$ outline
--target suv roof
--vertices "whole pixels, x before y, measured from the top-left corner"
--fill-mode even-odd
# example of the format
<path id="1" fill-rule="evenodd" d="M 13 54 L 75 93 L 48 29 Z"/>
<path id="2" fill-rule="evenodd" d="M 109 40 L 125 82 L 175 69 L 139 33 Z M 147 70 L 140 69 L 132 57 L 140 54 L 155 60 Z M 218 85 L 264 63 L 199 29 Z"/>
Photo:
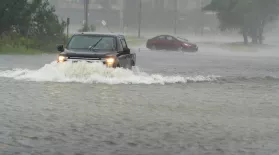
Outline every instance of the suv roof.
<path id="1" fill-rule="evenodd" d="M 76 33 L 73 35 L 84 35 L 82 34 L 87 35 L 96 35 L 109 36 L 124 37 L 124 34 L 112 33 L 107 33 L 93 32 L 79 32 L 81 33 Z"/>

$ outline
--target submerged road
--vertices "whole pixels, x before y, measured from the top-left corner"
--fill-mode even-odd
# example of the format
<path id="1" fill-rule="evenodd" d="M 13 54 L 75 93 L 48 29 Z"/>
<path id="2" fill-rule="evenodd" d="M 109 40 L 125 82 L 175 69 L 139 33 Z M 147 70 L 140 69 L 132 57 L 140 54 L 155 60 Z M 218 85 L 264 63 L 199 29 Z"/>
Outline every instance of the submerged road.
<path id="1" fill-rule="evenodd" d="M 279 155 L 279 98 L 278 94 L 279 86 L 279 55 L 276 49 L 261 49 L 256 52 L 233 52 L 211 45 L 201 44 L 199 53 L 156 52 L 143 49 L 137 53 L 137 68 L 132 72 L 121 69 L 111 71 L 99 66 L 92 66 L 88 64 L 57 66 L 51 63 L 57 55 L 17 56 L 0 55 L 0 155 L 146 155 Z"/>

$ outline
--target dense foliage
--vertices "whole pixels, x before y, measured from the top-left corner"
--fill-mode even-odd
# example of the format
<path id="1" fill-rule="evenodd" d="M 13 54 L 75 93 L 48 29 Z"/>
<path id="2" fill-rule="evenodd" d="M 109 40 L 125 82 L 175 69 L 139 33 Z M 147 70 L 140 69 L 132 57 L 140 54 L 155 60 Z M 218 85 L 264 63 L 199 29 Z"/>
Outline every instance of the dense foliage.
<path id="1" fill-rule="evenodd" d="M 265 26 L 269 23 L 273 21 L 278 18 L 279 12 L 279 0 L 212 0 L 211 3 L 204 8 L 203 9 L 217 12 L 217 16 L 221 24 L 220 25 L 221 30 L 232 29 L 239 29 L 242 34 L 244 39 L 244 43 L 248 44 L 248 37 L 251 37 L 253 43 L 263 43 L 263 34 Z"/>
<path id="2" fill-rule="evenodd" d="M 49 4 L 48 0 L 0 0 L 0 29 L 1 41 L 0 46 L 6 45 L 17 46 L 24 46 L 28 48 L 33 48 L 43 50 L 49 50 L 54 49 L 57 41 L 60 43 L 64 38 L 64 32 L 66 25 L 65 21 L 60 21 L 55 13 L 55 8 Z"/>

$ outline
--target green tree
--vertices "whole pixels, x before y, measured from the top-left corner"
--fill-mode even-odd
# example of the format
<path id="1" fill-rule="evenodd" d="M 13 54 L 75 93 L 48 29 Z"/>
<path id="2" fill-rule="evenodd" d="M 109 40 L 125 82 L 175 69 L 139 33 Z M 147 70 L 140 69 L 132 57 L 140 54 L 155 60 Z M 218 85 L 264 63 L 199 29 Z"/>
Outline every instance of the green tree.
<path id="1" fill-rule="evenodd" d="M 28 43 L 32 43 L 31 45 L 36 48 L 45 48 L 47 45 L 59 40 L 63 40 L 64 36 L 64 32 L 66 24 L 64 21 L 60 21 L 55 13 L 55 8 L 46 0 L 0 0 L 0 36 L 2 37 L 7 36 L 11 38 L 11 41 L 24 42 L 24 38 L 28 40 L 32 39 L 32 41 L 27 41 Z M 21 39 L 12 40 L 16 38 L 20 38 Z"/>
<path id="2" fill-rule="evenodd" d="M 7 32 L 20 26 L 22 21 L 22 17 L 27 9 L 28 8 L 28 4 L 26 0 L 19 0 L 21 1 L 15 0 L 1 0 L 0 3 L 0 35 L 1 35 L 5 32 Z"/>
<path id="3" fill-rule="evenodd" d="M 29 27 L 29 35 L 40 42 L 37 43 L 40 45 L 46 43 L 50 43 L 54 41 L 58 41 L 64 38 L 64 31 L 66 26 L 66 22 L 64 21 L 59 21 L 58 17 L 55 13 L 55 9 L 54 6 L 51 6 L 48 1 L 44 0 L 35 0 L 31 5 L 32 10 L 31 19 Z"/>
<path id="4" fill-rule="evenodd" d="M 269 23 L 273 21 L 278 18 L 279 12 L 279 0 L 212 0 L 210 4 L 203 8 L 203 10 L 212 11 L 217 12 L 217 16 L 220 22 L 220 30 L 234 29 L 238 29 L 243 36 L 245 45 L 248 43 L 248 37 L 252 37 L 252 43 L 263 43 L 263 37 L 264 27 Z"/>

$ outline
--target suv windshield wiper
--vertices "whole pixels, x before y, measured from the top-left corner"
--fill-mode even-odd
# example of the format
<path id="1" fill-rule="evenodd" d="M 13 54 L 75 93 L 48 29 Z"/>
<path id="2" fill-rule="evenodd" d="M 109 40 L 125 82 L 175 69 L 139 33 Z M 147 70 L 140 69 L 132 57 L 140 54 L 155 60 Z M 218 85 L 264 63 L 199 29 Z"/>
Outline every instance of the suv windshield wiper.
<path id="1" fill-rule="evenodd" d="M 94 49 L 99 43 L 103 38 L 100 39 L 93 45 L 89 48 L 90 52 L 92 49 L 94 52 Z"/>

